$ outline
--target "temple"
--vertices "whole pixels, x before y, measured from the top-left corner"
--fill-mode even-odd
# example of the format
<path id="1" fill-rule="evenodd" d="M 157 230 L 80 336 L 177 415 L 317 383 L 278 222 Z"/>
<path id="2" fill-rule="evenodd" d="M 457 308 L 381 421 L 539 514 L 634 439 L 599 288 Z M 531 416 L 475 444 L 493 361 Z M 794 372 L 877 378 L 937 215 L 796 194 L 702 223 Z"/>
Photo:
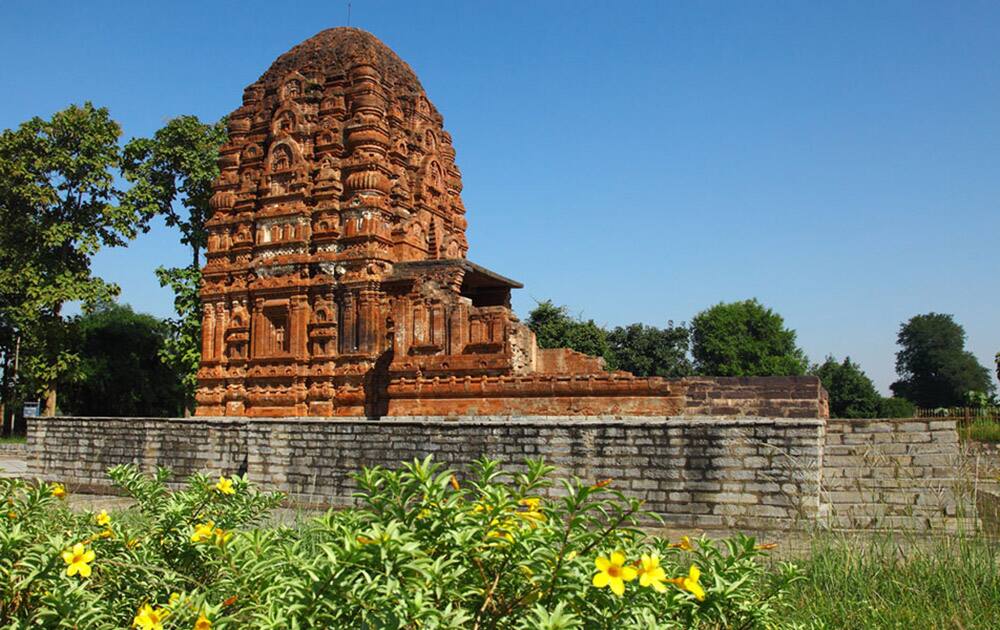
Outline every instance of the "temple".
<path id="1" fill-rule="evenodd" d="M 372 35 L 354 28 L 326 29 L 278 58 L 261 78 L 244 90 L 243 104 L 228 117 L 229 140 L 221 150 L 201 293 L 204 311 L 197 415 L 219 416 L 677 415 L 713 401 L 737 414 L 824 416 L 825 395 L 815 379 L 783 379 L 783 385 L 691 379 L 641 378 L 604 370 L 600 360 L 566 349 L 537 349 L 534 334 L 511 312 L 510 295 L 521 284 L 467 260 L 466 211 L 461 198 L 462 183 L 450 134 L 410 67 Z"/>

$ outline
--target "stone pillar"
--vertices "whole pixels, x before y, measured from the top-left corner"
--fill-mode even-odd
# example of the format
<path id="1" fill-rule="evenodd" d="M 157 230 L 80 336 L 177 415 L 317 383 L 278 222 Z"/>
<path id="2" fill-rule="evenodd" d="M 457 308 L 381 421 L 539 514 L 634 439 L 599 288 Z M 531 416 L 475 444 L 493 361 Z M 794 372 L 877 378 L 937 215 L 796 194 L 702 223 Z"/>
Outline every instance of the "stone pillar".
<path id="1" fill-rule="evenodd" d="M 208 303 L 203 305 L 202 338 L 202 345 L 201 352 L 203 361 L 209 361 L 213 360 L 214 338 L 216 328 L 215 325 L 215 309 L 212 304 Z"/>
<path id="2" fill-rule="evenodd" d="M 215 321 L 214 356 L 217 360 L 223 360 L 225 357 L 225 332 L 228 322 L 228 314 L 225 302 L 221 301 L 215 305 L 216 316 Z"/>
<path id="3" fill-rule="evenodd" d="M 342 308 L 342 330 L 340 331 L 341 345 L 341 353 L 350 354 L 356 352 L 357 345 L 356 328 L 356 301 L 352 292 L 348 291 L 344 293 Z"/>

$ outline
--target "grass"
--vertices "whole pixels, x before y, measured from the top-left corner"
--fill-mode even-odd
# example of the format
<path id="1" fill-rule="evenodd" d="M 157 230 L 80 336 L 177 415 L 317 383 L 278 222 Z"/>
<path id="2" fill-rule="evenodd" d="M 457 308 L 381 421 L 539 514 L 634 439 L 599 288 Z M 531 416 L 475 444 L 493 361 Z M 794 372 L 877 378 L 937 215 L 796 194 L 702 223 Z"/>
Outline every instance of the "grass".
<path id="1" fill-rule="evenodd" d="M 806 579 L 798 583 L 794 598 L 792 620 L 809 627 L 834 628 L 905 628 L 909 630 L 928 628 L 996 628 L 1000 617 L 1000 542 L 980 535 L 920 539 L 916 536 L 881 536 L 858 539 L 819 534 L 811 543 L 811 550 L 795 561 L 805 572 Z"/>
<path id="2" fill-rule="evenodd" d="M 1000 442 L 1000 422 L 989 419 L 977 419 L 970 424 L 963 426 L 959 426 L 959 435 L 964 440 L 970 440 L 982 442 L 989 442 L 993 443 Z"/>
<path id="3" fill-rule="evenodd" d="M 0 437 L 0 444 L 16 444 L 20 443 L 22 444 L 27 442 L 26 436 L 11 436 L 7 437 Z"/>

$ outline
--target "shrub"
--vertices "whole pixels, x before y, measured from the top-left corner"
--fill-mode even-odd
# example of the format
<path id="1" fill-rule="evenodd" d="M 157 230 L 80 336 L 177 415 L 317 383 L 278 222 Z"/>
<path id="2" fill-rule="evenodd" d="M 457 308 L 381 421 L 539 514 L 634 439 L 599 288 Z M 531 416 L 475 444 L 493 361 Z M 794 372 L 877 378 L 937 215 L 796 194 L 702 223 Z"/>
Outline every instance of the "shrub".
<path id="1" fill-rule="evenodd" d="M 914 405 L 910 401 L 903 398 L 895 397 L 882 398 L 880 403 L 879 416 L 883 418 L 912 418 L 916 410 Z"/>
<path id="2" fill-rule="evenodd" d="M 8 515 L 0 520 L 0 621 L 13 627 L 170 628 L 595 628 L 780 627 L 790 587 L 801 575 L 790 563 L 761 563 L 762 549 L 749 537 L 739 536 L 716 543 L 708 539 L 675 542 L 647 536 L 636 526 L 650 516 L 606 482 L 591 485 L 575 480 L 550 489 L 549 466 L 529 460 L 520 472 L 504 472 L 495 461 L 478 460 L 465 481 L 429 458 L 404 465 L 400 470 L 366 469 L 356 476 L 358 507 L 330 512 L 293 527 L 261 522 L 283 497 L 258 492 L 242 476 L 214 481 L 196 474 L 181 491 L 169 491 L 165 470 L 148 477 L 127 466 L 111 469 L 110 477 L 136 500 L 135 506 L 112 515 L 71 512 L 59 499 L 62 486 L 2 480 Z"/>

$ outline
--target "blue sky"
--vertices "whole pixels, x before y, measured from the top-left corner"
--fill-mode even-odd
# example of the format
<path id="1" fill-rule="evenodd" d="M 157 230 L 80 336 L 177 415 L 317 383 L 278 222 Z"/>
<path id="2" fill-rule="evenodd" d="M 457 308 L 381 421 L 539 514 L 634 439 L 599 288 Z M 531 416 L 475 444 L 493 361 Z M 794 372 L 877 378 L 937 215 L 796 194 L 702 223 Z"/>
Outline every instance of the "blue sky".
<path id="1" fill-rule="evenodd" d="M 536 300 L 550 299 L 604 325 L 685 321 L 713 303 L 756 297 L 783 315 L 811 359 L 851 355 L 885 392 L 894 375 L 895 338 L 901 321 L 928 311 L 952 313 L 968 332 L 969 346 L 987 367 L 1000 347 L 1000 34 L 1000 2 L 842 2 L 400 2 L 353 0 L 351 24 L 375 33 L 413 67 L 455 139 L 469 221 L 470 259 L 526 283 L 514 305 L 525 316 Z M 275 57 L 322 29 L 346 24 L 347 2 L 9 2 L 0 7 L 0 128 L 86 100 L 108 107 L 128 137 L 151 134 L 168 119 L 184 113 L 214 120 L 238 107 L 243 89 L 265 71 Z M 172 294 L 156 285 L 154 267 L 186 264 L 186 253 L 174 231 L 158 226 L 125 249 L 103 251 L 94 262 L 95 273 L 122 286 L 122 301 L 160 316 L 171 313 Z"/>

